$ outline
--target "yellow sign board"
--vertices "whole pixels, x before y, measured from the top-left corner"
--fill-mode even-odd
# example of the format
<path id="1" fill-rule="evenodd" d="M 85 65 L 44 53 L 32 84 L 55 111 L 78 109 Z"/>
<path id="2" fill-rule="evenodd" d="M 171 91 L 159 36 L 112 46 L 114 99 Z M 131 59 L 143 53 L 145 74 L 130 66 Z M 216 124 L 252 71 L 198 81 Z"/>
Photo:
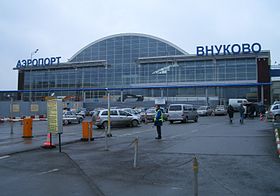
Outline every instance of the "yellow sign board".
<path id="1" fill-rule="evenodd" d="M 39 108 L 38 104 L 31 104 L 30 107 L 31 112 L 38 112 L 39 110 Z"/>
<path id="2" fill-rule="evenodd" d="M 12 104 L 12 112 L 20 112 L 20 105 L 18 104 Z"/>
<path id="3" fill-rule="evenodd" d="M 51 100 L 48 100 L 47 103 L 47 110 L 48 128 L 48 132 L 53 133 L 62 133 L 62 101 L 60 100 L 55 99 Z"/>

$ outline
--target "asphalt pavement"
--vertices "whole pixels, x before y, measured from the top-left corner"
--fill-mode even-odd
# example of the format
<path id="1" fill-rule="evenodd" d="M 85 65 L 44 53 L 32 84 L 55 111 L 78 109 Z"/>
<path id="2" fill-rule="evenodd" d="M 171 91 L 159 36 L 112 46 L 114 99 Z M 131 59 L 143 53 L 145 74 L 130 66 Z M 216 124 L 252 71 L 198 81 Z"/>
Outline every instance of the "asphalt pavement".
<path id="1" fill-rule="evenodd" d="M 0 124 L 0 181 L 1 195 L 123 195 L 193 195 L 193 157 L 197 158 L 199 166 L 198 173 L 198 189 L 199 195 L 280 195 L 280 185 L 278 181 L 280 177 L 279 166 L 280 161 L 277 154 L 272 124 L 258 119 L 248 120 L 242 125 L 238 122 L 238 115 L 236 115 L 233 124 L 229 124 L 228 118 L 224 116 L 212 117 L 200 117 L 198 123 L 178 123 L 170 124 L 166 121 L 162 128 L 163 140 L 155 140 L 156 132 L 152 124 L 143 124 L 137 128 L 124 127 L 112 128 L 113 137 L 105 139 L 103 130 L 95 129 L 94 133 L 95 141 L 80 142 L 82 132 L 81 125 L 74 125 L 64 126 L 62 137 L 62 152 L 59 153 L 58 148 L 52 149 L 43 149 L 39 147 L 47 140 L 46 121 L 33 122 L 33 138 L 29 139 L 22 138 L 22 126 L 19 122 L 14 125 L 14 134 L 10 133 L 10 126 L 7 122 Z M 134 160 L 135 146 L 133 142 L 138 137 L 138 156 L 136 167 Z M 53 141 L 57 146 L 58 140 L 57 135 L 54 135 Z"/>

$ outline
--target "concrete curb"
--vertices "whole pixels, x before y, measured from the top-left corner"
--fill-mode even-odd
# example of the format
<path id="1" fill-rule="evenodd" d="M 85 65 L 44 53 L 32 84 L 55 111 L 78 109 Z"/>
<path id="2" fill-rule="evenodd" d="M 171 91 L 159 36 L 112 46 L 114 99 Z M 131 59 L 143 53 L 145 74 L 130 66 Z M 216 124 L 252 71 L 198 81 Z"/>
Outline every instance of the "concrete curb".
<path id="1" fill-rule="evenodd" d="M 11 155 L 18 154 L 26 152 L 35 151 L 35 150 L 44 149 L 42 146 L 44 144 L 34 147 L 26 149 L 19 150 L 15 151 L 11 151 L 3 154 L 0 153 L 0 156 Z M 82 143 L 84 142 L 80 140 L 82 139 L 73 139 L 73 140 L 62 142 L 61 145 L 62 146 L 68 145 L 76 143 Z M 49 149 L 45 149 L 47 150 L 58 149 L 59 144 L 58 143 L 54 143 L 55 147 L 56 148 Z M 93 138 L 94 140 L 97 139 L 101 139 L 105 137 L 106 136 L 98 136 Z"/>
<path id="2" fill-rule="evenodd" d="M 35 151 L 35 150 L 44 149 L 43 147 L 42 149 L 42 145 L 34 147 L 28 149 L 24 149 L 15 151 L 11 151 L 7 153 L 3 154 L 6 155 L 11 155 L 18 154 L 26 152 Z M 63 146 L 75 143 L 81 142 L 80 139 L 78 139 L 74 140 L 65 142 L 62 142 L 61 145 Z M 56 149 L 58 148 L 58 144 L 57 143 L 53 145 L 55 145 L 55 146 L 57 147 L 52 149 Z M 46 149 L 49 150 L 53 150 L 51 149 Z M 1 154 L 0 156 L 2 156 Z"/>

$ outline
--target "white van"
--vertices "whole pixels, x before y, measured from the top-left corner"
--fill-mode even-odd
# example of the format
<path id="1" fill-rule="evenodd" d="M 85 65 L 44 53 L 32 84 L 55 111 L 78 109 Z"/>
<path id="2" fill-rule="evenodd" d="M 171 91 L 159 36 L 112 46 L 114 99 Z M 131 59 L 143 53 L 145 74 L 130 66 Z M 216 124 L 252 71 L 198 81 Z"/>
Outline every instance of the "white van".
<path id="1" fill-rule="evenodd" d="M 247 99 L 242 99 L 236 98 L 238 99 L 229 99 L 229 104 L 227 105 L 231 105 L 234 109 L 234 110 L 238 111 L 238 106 L 239 108 L 240 104 L 244 104 L 243 105 L 247 103 L 248 103 Z"/>
<path id="2" fill-rule="evenodd" d="M 193 105 L 189 104 L 170 104 L 169 108 L 168 109 L 168 120 L 171 124 L 172 123 L 175 121 L 187 122 L 188 120 L 192 120 L 195 122 L 199 121 L 198 120 L 198 114 L 196 109 Z"/>

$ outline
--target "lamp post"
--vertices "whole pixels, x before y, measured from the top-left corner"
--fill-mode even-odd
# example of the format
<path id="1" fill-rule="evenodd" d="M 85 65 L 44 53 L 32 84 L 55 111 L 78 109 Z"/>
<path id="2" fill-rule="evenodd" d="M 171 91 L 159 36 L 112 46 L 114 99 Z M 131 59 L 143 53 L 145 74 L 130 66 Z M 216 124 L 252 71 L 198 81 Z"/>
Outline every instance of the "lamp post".
<path id="1" fill-rule="evenodd" d="M 77 91 L 78 86 L 77 83 L 77 72 L 78 68 L 76 66 L 74 69 L 74 75 L 75 77 L 74 82 L 75 96 L 76 98 L 75 99 L 80 101 L 80 96 L 79 91 Z"/>
<path id="2" fill-rule="evenodd" d="M 7 97 L 10 98 L 10 118 L 11 126 L 11 130 L 10 134 L 13 134 L 13 96 L 9 94 L 8 93 Z"/>
<path id="3" fill-rule="evenodd" d="M 29 100 L 31 103 L 31 98 L 32 94 L 31 89 L 32 91 L 32 67 L 30 70 L 30 79 L 29 77 L 30 81 L 30 84 L 29 91 L 30 89 L 29 94 Z M 30 57 L 32 63 L 33 54 L 34 55 L 40 50 L 38 49 L 34 50 L 36 51 L 31 52 L 31 56 Z"/>
<path id="4" fill-rule="evenodd" d="M 107 131 L 107 135 L 108 137 L 112 137 L 111 128 L 111 119 L 110 108 L 111 110 L 110 101 L 110 93 L 107 87 L 106 89 L 107 93 L 107 97 L 108 111 L 108 118 Z"/>

